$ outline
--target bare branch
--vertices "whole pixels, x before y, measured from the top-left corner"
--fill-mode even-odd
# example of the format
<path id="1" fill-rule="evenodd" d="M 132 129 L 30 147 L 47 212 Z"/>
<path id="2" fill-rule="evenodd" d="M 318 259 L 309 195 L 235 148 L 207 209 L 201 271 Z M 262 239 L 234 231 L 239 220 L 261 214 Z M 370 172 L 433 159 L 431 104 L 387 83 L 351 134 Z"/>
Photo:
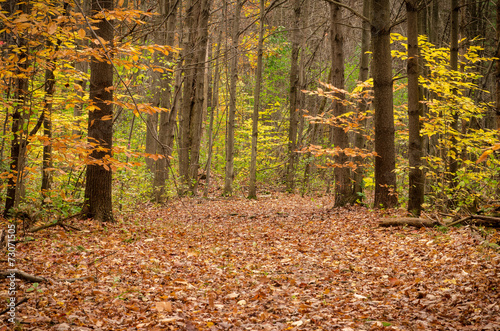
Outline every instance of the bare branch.
<path id="1" fill-rule="evenodd" d="M 367 22 L 371 23 L 370 19 L 364 16 L 351 7 L 334 0 L 323 0 L 325 1 L 332 4 L 335 4 L 348 10 L 353 14 L 358 17 Z"/>

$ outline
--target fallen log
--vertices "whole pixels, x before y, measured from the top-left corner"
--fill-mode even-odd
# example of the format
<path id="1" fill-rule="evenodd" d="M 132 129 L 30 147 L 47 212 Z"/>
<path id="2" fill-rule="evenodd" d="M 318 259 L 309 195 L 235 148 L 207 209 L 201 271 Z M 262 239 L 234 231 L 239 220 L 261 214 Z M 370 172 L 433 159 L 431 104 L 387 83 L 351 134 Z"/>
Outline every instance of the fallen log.
<path id="1" fill-rule="evenodd" d="M 438 222 L 431 220 L 421 218 L 407 217 L 400 217 L 398 218 L 386 218 L 381 220 L 379 224 L 380 227 L 403 226 L 410 226 L 418 228 L 427 227 L 433 227 L 441 224 Z"/>

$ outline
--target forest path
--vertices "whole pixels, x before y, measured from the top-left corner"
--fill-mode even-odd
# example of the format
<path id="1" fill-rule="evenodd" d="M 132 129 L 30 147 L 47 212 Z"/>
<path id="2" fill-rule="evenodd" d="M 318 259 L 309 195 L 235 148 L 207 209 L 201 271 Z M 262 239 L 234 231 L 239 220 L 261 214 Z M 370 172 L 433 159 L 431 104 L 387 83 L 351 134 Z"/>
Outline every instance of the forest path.
<path id="1" fill-rule="evenodd" d="M 90 222 L 79 223 L 87 230 L 69 234 L 58 228 L 42 231 L 34 241 L 19 247 L 19 269 L 42 276 L 58 279 L 97 275 L 98 281 L 57 282 L 40 285 L 41 293 L 27 292 L 31 299 L 20 308 L 18 316 L 32 328 L 49 329 L 50 324 L 62 330 L 69 325 L 73 331 L 78 326 L 106 330 L 206 330 L 319 330 L 362 330 L 393 329 L 397 330 L 480 329 L 500 329 L 500 255 L 477 244 L 468 228 L 454 228 L 445 233 L 435 229 L 390 229 L 377 227 L 379 212 L 371 212 L 365 208 L 333 209 L 330 197 L 313 198 L 279 194 L 257 200 L 235 199 L 183 199 L 170 202 L 166 207 L 143 206 L 139 212 L 116 224 L 103 227 Z M 31 285 L 19 282 L 24 291 Z"/>

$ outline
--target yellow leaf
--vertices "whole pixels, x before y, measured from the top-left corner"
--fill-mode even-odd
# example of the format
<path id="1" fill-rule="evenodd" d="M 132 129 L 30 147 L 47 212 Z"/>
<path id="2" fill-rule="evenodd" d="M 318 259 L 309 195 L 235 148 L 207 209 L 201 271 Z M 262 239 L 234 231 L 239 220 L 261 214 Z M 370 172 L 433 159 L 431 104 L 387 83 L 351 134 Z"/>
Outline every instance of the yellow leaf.
<path id="1" fill-rule="evenodd" d="M 118 7 L 122 7 L 124 3 L 124 0 L 119 0 L 118 3 Z"/>

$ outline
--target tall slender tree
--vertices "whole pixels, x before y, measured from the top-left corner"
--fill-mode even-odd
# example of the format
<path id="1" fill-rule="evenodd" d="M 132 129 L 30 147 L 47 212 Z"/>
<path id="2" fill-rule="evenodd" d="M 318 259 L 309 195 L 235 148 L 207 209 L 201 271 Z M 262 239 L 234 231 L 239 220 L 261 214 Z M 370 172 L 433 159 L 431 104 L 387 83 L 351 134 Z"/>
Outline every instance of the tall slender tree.
<path id="1" fill-rule="evenodd" d="M 496 29 L 497 44 L 498 44 L 496 51 L 496 78 L 495 76 L 496 84 L 496 128 L 499 132 L 499 140 L 500 138 L 500 0 L 497 0 L 496 11 L 497 28 Z"/>
<path id="2" fill-rule="evenodd" d="M 225 176 L 224 195 L 232 195 L 232 185 L 234 177 L 234 151 L 236 103 L 238 72 L 238 66 L 240 25 L 241 10 L 245 1 L 241 0 L 237 0 L 235 4 L 235 8 L 233 20 L 232 33 L 231 57 L 230 70 L 230 86 L 229 90 L 230 96 L 226 140 L 226 153 Z"/>
<path id="3" fill-rule="evenodd" d="M 158 152 L 163 156 L 155 162 L 154 189 L 155 200 L 160 203 L 165 200 L 165 189 L 166 181 L 168 176 L 169 158 L 172 153 L 173 137 L 177 114 L 177 108 L 172 100 L 171 83 L 172 79 L 170 73 L 164 73 L 161 77 L 160 85 L 161 87 L 159 105 L 162 108 L 166 109 L 166 111 L 161 112 L 159 116 L 159 124 L 158 137 L 159 145 Z M 161 36 L 162 42 L 167 45 L 173 45 L 175 41 L 175 31 L 177 20 L 178 5 L 179 1 L 173 0 L 162 0 L 161 17 L 165 23 L 161 25 L 162 32 Z M 168 61 L 173 61 L 173 55 L 170 54 L 163 60 Z"/>
<path id="4" fill-rule="evenodd" d="M 346 132 L 342 126 L 334 126 L 332 129 L 332 140 L 335 147 L 338 151 L 334 158 L 335 164 L 334 172 L 335 184 L 335 206 L 340 207 L 355 201 L 356 197 L 353 193 L 350 170 L 346 165 L 348 158 L 344 151 L 348 146 L 348 137 Z M 344 90 L 344 38 L 342 28 L 342 13 L 340 5 L 335 3 L 330 3 L 331 45 L 331 62 L 332 84 L 334 87 Z M 345 97 L 343 93 L 338 92 L 335 96 L 339 99 L 333 102 L 334 111 L 333 112 L 334 116 L 340 118 L 345 112 L 345 106 L 342 101 Z"/>
<path id="5" fill-rule="evenodd" d="M 91 9 L 92 15 L 97 18 L 93 24 L 94 32 L 100 42 L 92 44 L 95 52 L 100 54 L 92 57 L 90 65 L 90 101 L 93 109 L 89 111 L 88 124 L 88 142 L 93 147 L 88 162 L 86 174 L 85 199 L 83 211 L 87 216 L 100 221 L 113 221 L 112 200 L 112 169 L 107 163 L 112 154 L 113 140 L 112 120 L 113 116 L 113 65 L 110 61 L 112 54 L 109 50 L 113 47 L 114 28 L 111 21 L 107 19 L 107 11 L 114 10 L 113 0 L 92 0 Z"/>
<path id="6" fill-rule="evenodd" d="M 370 45 L 370 22 L 367 20 L 362 20 L 361 51 L 360 60 L 360 64 L 358 80 L 362 82 L 366 81 L 369 76 L 369 63 L 370 57 L 369 53 Z M 353 176 L 354 180 L 353 189 L 354 194 L 357 195 L 357 199 L 361 200 L 363 191 L 363 184 L 364 172 L 363 161 L 360 156 L 355 159 L 357 166 Z M 365 148 L 365 139 L 362 132 L 355 133 L 355 147 L 361 149 Z M 369 19 L 370 15 L 371 0 L 363 0 L 363 16 Z M 368 108 L 368 104 L 366 100 L 361 100 L 357 106 L 358 115 L 364 114 Z M 362 120 L 363 127 L 366 126 L 366 120 Z"/>
<path id="7" fill-rule="evenodd" d="M 419 97 L 419 86 L 418 79 L 419 75 L 418 26 L 418 0 L 406 0 L 407 20 L 408 56 L 407 65 L 408 87 L 408 107 L 409 149 L 408 153 L 409 159 L 409 190 L 408 211 L 416 216 L 420 216 L 424 195 L 424 177 L 421 160 L 422 154 L 422 138 L 420 132 L 420 114 L 422 109 Z"/>
<path id="8" fill-rule="evenodd" d="M 374 83 L 374 98 L 373 103 L 375 111 L 375 151 L 377 155 L 375 158 L 375 195 L 374 204 L 376 208 L 380 207 L 389 208 L 397 205 L 395 164 L 396 162 L 395 151 L 395 133 L 393 103 L 393 88 L 392 61 L 390 43 L 391 24 L 390 7 L 390 0 L 373 0 L 372 7 L 373 16 L 371 22 L 371 31 L 373 52 L 372 67 L 372 74 Z"/>
<path id="9" fill-rule="evenodd" d="M 450 40 L 450 69 L 454 71 L 458 71 L 458 54 L 459 50 L 458 46 L 459 16 L 459 0 L 450 0 L 451 19 L 450 26 L 451 31 Z M 458 154 L 456 134 L 458 133 L 459 120 L 458 110 L 454 110 L 452 114 L 453 120 L 451 126 L 451 144 L 448 157 L 450 186 L 455 187 L 457 182 L 456 178 L 458 169 L 458 160 L 459 156 Z"/>
<path id="10" fill-rule="evenodd" d="M 27 41 L 21 33 L 16 36 L 12 34 L 7 37 L 7 44 L 12 45 L 12 49 L 18 53 L 17 56 L 19 60 L 16 69 L 16 77 L 13 82 L 14 98 L 15 101 L 12 116 L 12 133 L 13 137 L 11 142 L 10 165 L 9 176 L 4 213 L 5 217 L 12 216 L 12 209 L 18 206 L 20 198 L 21 188 L 23 184 L 27 141 L 27 133 L 25 128 L 27 119 L 26 105 L 28 92 L 28 83 L 27 70 L 29 66 L 27 45 Z M 28 11 L 28 4 L 24 2 L 11 1 L 6 4 L 6 8 L 9 15 L 26 14 Z"/>
<path id="11" fill-rule="evenodd" d="M 186 6 L 186 18 L 185 22 L 187 31 L 187 40 L 184 46 L 183 52 L 184 62 L 184 84 L 182 105 L 179 114 L 179 173 L 182 179 L 182 186 L 179 193 L 182 195 L 189 191 L 192 194 L 196 194 L 198 183 L 198 174 L 201 139 L 204 92 L 203 83 L 204 85 L 205 61 L 205 55 L 207 50 L 208 32 L 208 22 L 211 0 L 188 0 Z"/>
<path id="12" fill-rule="evenodd" d="M 290 100 L 288 142 L 288 160 L 286 174 L 287 172 L 287 179 L 286 181 L 287 191 L 293 192 L 294 188 L 295 166 L 297 155 L 296 148 L 297 150 L 298 120 L 300 84 L 299 69 L 299 59 L 301 35 L 300 23 L 301 19 L 301 14 L 302 0 L 293 0 L 293 9 L 294 15 L 292 23 L 291 40 L 292 47 L 291 54 L 290 83 Z"/>
<path id="13" fill-rule="evenodd" d="M 257 156 L 258 134 L 258 126 L 260 103 L 261 84 L 263 68 L 263 46 L 265 27 L 264 29 L 265 21 L 264 22 L 265 14 L 265 0 L 260 0 L 259 35 L 257 49 L 257 65 L 255 77 L 254 101 L 252 119 L 252 136 L 251 153 L 250 174 L 248 198 L 253 199 L 257 198 L 256 182 L 257 164 Z"/>

